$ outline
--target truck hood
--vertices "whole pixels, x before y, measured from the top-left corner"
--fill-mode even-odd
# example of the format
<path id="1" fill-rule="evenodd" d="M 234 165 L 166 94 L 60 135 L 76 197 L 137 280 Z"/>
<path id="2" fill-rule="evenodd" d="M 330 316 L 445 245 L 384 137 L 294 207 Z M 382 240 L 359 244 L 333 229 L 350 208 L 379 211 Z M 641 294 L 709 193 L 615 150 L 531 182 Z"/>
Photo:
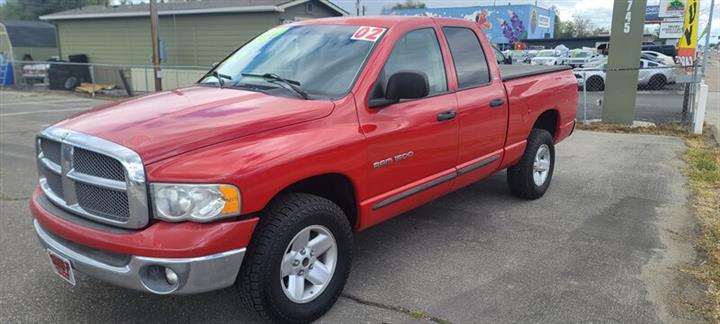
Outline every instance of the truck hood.
<path id="1" fill-rule="evenodd" d="M 272 96 L 261 93 L 235 89 L 221 89 L 213 87 L 193 86 L 193 87 L 161 92 L 142 97 L 107 104 L 71 117 L 57 124 L 56 126 L 99 137 L 127 147 L 138 153 L 145 163 L 151 163 L 198 148 L 272 129 L 321 118 L 328 115 L 332 112 L 334 105 L 331 101 L 304 100 Z"/>

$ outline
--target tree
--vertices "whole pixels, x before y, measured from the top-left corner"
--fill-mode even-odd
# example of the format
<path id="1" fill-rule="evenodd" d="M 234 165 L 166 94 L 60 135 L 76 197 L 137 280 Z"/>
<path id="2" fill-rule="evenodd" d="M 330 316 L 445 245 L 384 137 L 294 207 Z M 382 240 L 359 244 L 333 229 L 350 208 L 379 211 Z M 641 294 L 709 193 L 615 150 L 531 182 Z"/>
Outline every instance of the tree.
<path id="1" fill-rule="evenodd" d="M 555 6 L 553 6 L 549 9 L 554 12 L 554 31 L 553 33 L 554 37 L 558 38 L 561 33 L 562 27 L 562 22 L 560 16 L 559 9 Z"/>
<path id="2" fill-rule="evenodd" d="M 607 28 L 603 27 L 597 27 L 592 23 L 590 19 L 580 16 L 575 15 L 571 21 L 563 22 L 559 23 L 559 31 L 556 31 L 555 38 L 568 38 L 585 37 L 594 36 L 608 32 Z"/>
<path id="3" fill-rule="evenodd" d="M 393 10 L 400 9 L 419 9 L 426 8 L 426 4 L 419 1 L 413 0 L 407 0 L 403 3 L 396 3 L 392 8 Z"/>
<path id="4" fill-rule="evenodd" d="M 15 20 L 37 20 L 39 16 L 61 11 L 68 10 L 90 5 L 105 4 L 107 0 L 7 0 L 4 4 L 0 5 L 0 19 Z"/>
<path id="5" fill-rule="evenodd" d="M 596 36 L 605 34 L 605 35 L 610 33 L 608 29 L 605 27 L 594 27 L 592 31 L 591 36 Z"/>

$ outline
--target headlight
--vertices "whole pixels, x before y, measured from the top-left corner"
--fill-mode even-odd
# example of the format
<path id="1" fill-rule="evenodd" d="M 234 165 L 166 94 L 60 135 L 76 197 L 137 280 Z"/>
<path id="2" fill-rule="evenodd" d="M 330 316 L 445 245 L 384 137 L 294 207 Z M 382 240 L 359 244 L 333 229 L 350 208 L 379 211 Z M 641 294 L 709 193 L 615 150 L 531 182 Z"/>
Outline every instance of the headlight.
<path id="1" fill-rule="evenodd" d="M 151 188 L 155 213 L 156 218 L 172 222 L 185 221 L 207 222 L 225 217 L 239 215 L 241 206 L 241 197 L 239 191 L 235 186 L 223 184 L 187 184 L 153 183 Z"/>

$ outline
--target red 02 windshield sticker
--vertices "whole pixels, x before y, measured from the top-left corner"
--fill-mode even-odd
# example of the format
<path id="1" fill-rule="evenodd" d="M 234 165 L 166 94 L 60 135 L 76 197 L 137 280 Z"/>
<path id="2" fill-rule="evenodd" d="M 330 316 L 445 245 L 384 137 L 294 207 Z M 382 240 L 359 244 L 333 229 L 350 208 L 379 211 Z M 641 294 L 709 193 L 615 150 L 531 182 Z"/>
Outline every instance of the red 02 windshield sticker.
<path id="1" fill-rule="evenodd" d="M 375 27 L 369 26 L 360 26 L 357 30 L 351 37 L 352 40 L 359 40 L 375 42 L 381 37 L 386 30 L 386 28 Z"/>

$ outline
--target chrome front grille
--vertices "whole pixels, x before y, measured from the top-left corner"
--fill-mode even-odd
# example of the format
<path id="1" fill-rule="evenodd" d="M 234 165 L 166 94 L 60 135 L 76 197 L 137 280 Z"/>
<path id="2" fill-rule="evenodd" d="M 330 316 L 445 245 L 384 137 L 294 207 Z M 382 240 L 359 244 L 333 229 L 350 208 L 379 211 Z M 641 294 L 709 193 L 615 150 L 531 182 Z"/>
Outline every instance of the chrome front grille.
<path id="1" fill-rule="evenodd" d="M 86 211 L 112 219 L 116 219 L 120 221 L 126 220 L 129 216 L 129 210 L 127 194 L 123 192 L 90 185 L 81 182 L 75 183 L 75 191 L 78 202 Z"/>
<path id="2" fill-rule="evenodd" d="M 49 169 L 45 167 L 43 176 L 44 175 L 46 179 L 48 187 L 59 197 L 64 197 L 63 189 L 62 184 L 62 179 L 61 175 L 53 172 Z"/>
<path id="3" fill-rule="evenodd" d="M 58 165 L 60 164 L 61 156 L 61 146 L 59 142 L 51 141 L 42 141 L 41 145 L 41 149 L 45 157 L 51 161 Z"/>
<path id="4" fill-rule="evenodd" d="M 91 151 L 80 148 L 74 148 L 74 167 L 77 172 L 92 175 L 98 177 L 120 181 L 125 181 L 125 171 L 120 161 L 113 158 Z"/>
<path id="5" fill-rule="evenodd" d="M 50 127 L 39 134 L 37 141 L 39 181 L 42 189 L 53 203 L 75 214 L 100 222 L 127 228 L 140 228 L 148 224 L 149 218 L 146 184 L 144 170 L 140 157 L 130 149 L 97 137 L 55 127 Z"/>

